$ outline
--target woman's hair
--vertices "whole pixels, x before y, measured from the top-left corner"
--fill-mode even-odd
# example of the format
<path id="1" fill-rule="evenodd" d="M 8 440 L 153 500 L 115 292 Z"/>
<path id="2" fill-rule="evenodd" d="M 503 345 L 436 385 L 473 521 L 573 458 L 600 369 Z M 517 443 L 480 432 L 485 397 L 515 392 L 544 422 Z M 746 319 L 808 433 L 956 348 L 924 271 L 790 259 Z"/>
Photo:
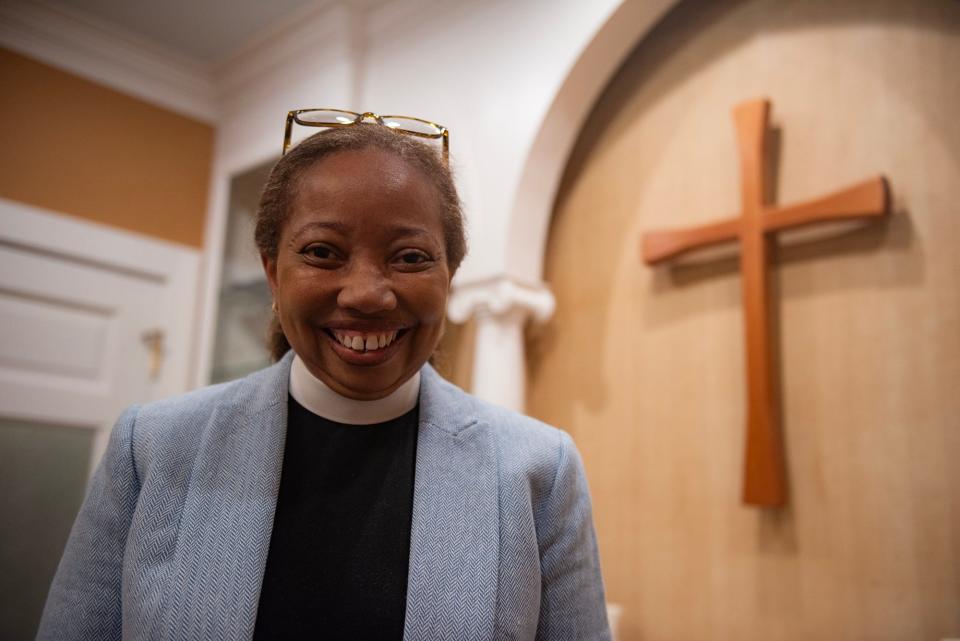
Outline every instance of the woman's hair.
<path id="1" fill-rule="evenodd" d="M 272 259 L 277 259 L 282 229 L 287 220 L 305 170 L 323 158 L 339 152 L 372 149 L 394 153 L 420 171 L 435 186 L 441 210 L 447 264 L 451 274 L 455 273 L 467 251 L 464 217 L 452 174 L 435 149 L 408 135 L 401 134 L 379 125 L 361 124 L 349 127 L 327 129 L 311 136 L 293 148 L 274 165 L 261 196 L 256 217 L 255 241 L 259 251 Z M 279 360 L 290 348 L 275 311 L 269 329 L 268 344 L 273 360 Z"/>

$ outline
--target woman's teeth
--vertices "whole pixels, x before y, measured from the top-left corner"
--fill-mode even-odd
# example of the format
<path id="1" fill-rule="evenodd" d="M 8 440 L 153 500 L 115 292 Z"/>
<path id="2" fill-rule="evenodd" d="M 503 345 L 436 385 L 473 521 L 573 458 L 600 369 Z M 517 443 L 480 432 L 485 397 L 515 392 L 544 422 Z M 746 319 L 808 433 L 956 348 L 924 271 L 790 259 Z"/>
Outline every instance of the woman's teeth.
<path id="1" fill-rule="evenodd" d="M 359 334 L 355 333 L 347 334 L 335 330 L 331 330 L 332 335 L 339 343 L 345 347 L 358 352 L 371 351 L 383 348 L 390 345 L 397 338 L 398 330 L 382 333 L 365 333 Z"/>

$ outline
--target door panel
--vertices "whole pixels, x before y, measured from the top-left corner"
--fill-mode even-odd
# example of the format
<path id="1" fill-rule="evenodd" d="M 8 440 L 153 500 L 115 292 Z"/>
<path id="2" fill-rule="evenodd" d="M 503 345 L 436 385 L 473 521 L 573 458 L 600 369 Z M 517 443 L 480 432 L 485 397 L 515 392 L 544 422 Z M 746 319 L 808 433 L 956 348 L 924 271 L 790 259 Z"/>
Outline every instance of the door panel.
<path id="1" fill-rule="evenodd" d="M 153 397 L 153 382 L 148 375 L 148 354 L 139 337 L 150 329 L 163 329 L 163 282 L 129 273 L 118 272 L 105 266 L 85 264 L 69 257 L 54 256 L 27 249 L 0 245 L 0 324 L 5 330 L 0 336 L 0 393 L 3 397 L 2 411 L 6 415 L 62 422 L 97 429 L 107 426 L 112 416 L 134 399 L 146 400 Z"/>

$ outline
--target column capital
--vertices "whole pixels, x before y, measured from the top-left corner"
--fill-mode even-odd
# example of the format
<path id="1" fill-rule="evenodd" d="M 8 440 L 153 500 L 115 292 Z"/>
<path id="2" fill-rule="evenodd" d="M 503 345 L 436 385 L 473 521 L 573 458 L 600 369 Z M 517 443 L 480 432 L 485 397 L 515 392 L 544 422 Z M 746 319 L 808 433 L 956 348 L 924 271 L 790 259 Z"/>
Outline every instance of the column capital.
<path id="1" fill-rule="evenodd" d="M 538 322 L 544 322 L 551 317 L 555 309 L 555 299 L 549 288 L 543 283 L 532 284 L 520 282 L 505 274 L 461 283 L 454 283 L 448 304 L 447 313 L 451 321 L 462 324 L 474 316 L 504 316 L 518 314 L 524 318 L 531 317 Z"/>

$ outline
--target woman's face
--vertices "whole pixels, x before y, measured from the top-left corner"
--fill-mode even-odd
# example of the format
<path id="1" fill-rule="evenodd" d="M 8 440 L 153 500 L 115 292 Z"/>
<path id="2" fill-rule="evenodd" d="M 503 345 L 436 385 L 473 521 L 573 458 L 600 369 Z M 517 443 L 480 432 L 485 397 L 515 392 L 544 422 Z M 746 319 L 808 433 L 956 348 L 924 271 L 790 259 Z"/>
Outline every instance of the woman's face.
<path id="1" fill-rule="evenodd" d="M 339 394 L 367 401 L 388 395 L 419 370 L 432 353 L 441 335 L 451 275 L 447 266 L 439 197 L 431 182 L 395 154 L 374 149 L 340 152 L 323 158 L 301 174 L 290 213 L 281 233 L 276 260 L 261 256 L 286 337 L 311 372 Z"/>

